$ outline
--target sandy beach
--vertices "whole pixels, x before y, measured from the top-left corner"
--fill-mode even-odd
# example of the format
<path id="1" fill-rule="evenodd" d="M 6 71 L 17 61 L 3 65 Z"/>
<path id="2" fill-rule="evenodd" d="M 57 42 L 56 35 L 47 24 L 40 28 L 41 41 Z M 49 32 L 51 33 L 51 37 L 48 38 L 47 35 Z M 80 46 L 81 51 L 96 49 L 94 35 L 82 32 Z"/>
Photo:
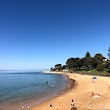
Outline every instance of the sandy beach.
<path id="1" fill-rule="evenodd" d="M 92 77 L 93 79 L 93 76 L 77 74 L 73 73 L 69 73 L 65 74 L 68 75 L 70 79 L 75 79 L 75 87 L 72 88 L 72 89 L 65 93 L 61 93 L 63 94 L 51 100 L 49 100 L 41 104 L 39 104 L 33 107 L 32 110 L 71 110 L 71 103 L 72 99 L 73 99 L 77 108 L 77 110 L 95 110 L 110 109 L 110 77 L 107 77 L 97 76 L 97 78 L 93 83 Z M 50 103 L 52 100 L 52 103 L 53 107 L 50 107 Z M 66 73 L 60 72 L 57 73 L 60 74 L 64 74 Z M 91 95 L 93 91 L 94 95 L 95 94 L 94 96 Z M 99 94 L 97 98 L 96 94 Z M 52 72 L 55 73 L 57 72 Z"/>

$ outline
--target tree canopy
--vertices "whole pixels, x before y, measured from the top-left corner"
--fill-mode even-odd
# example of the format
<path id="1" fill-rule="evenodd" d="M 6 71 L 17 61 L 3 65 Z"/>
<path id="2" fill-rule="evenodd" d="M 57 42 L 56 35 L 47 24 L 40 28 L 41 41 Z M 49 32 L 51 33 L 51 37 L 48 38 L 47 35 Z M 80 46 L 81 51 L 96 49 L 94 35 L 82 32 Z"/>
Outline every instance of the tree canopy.
<path id="1" fill-rule="evenodd" d="M 85 56 L 85 57 L 89 57 L 90 59 L 91 56 L 89 52 L 87 52 Z"/>
<path id="2" fill-rule="evenodd" d="M 74 71 L 84 70 L 89 71 L 91 70 L 104 71 L 110 72 L 110 60 L 103 60 L 106 59 L 102 54 L 98 53 L 93 56 L 95 57 L 91 57 L 90 53 L 88 51 L 85 55 L 85 57 L 81 58 L 78 57 L 74 58 L 72 57 L 67 59 L 66 63 L 67 64 L 62 66 L 61 64 L 56 64 L 54 69 L 53 67 L 52 70 L 62 70 L 66 68 L 67 69 Z"/>

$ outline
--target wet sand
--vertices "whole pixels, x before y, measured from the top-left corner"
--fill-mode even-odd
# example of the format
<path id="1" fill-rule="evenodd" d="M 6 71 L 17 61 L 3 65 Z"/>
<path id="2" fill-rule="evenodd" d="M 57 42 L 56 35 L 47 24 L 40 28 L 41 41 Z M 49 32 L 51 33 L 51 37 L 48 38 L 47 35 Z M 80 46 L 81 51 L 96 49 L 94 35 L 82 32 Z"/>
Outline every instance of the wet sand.
<path id="1" fill-rule="evenodd" d="M 86 75 L 82 75 L 73 73 L 68 73 L 69 78 L 77 80 L 75 81 L 75 85 L 76 84 L 74 88 L 69 90 L 68 92 L 62 93 L 63 94 L 57 97 L 47 101 L 41 104 L 39 104 L 33 107 L 32 110 L 71 110 L 71 103 L 72 99 L 73 99 L 77 108 L 77 110 L 87 110 L 92 109 L 90 110 L 96 109 L 94 110 L 110 109 L 110 77 L 107 77 L 97 76 L 97 81 L 96 79 L 94 83 L 92 80 L 93 76 Z M 101 96 L 99 97 L 93 97 L 91 96 L 92 92 L 95 94 L 99 94 Z M 49 106 L 50 102 L 51 100 L 52 102 L 53 107 L 51 107 Z M 62 72 L 61 74 L 63 74 Z"/>

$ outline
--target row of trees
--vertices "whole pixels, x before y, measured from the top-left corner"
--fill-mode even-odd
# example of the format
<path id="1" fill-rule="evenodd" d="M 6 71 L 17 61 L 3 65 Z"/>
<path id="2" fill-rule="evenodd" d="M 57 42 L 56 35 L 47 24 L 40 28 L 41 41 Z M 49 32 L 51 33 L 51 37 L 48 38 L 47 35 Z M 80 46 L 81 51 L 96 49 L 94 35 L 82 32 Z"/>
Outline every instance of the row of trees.
<path id="1" fill-rule="evenodd" d="M 70 58 L 66 61 L 66 65 L 63 65 L 63 66 L 60 64 L 56 64 L 54 68 L 51 68 L 51 70 L 55 71 L 55 70 L 59 71 L 60 70 L 67 69 L 71 71 L 75 71 L 84 70 L 88 71 L 96 69 L 98 71 L 105 71 L 110 72 L 110 60 L 108 60 L 101 54 L 95 54 L 94 57 L 91 57 L 90 53 L 88 51 L 85 56 L 86 57 L 81 58 L 77 57 L 79 58 Z"/>

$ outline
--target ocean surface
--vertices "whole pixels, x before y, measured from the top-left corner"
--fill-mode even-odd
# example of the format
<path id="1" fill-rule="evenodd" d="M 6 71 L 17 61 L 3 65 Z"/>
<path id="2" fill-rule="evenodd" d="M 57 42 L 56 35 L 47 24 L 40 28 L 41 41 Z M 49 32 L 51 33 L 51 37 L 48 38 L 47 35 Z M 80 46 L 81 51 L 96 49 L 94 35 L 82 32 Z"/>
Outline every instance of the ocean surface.
<path id="1" fill-rule="evenodd" d="M 31 106 L 30 107 L 40 103 L 50 98 L 55 97 L 67 88 L 68 84 L 67 78 L 64 77 L 66 76 L 59 74 L 51 74 L 45 73 L 45 74 L 41 72 L 30 72 L 22 71 L 24 72 L 18 71 L 0 71 L 0 110 L 21 110 L 22 106 L 26 108 L 29 106 Z"/>

